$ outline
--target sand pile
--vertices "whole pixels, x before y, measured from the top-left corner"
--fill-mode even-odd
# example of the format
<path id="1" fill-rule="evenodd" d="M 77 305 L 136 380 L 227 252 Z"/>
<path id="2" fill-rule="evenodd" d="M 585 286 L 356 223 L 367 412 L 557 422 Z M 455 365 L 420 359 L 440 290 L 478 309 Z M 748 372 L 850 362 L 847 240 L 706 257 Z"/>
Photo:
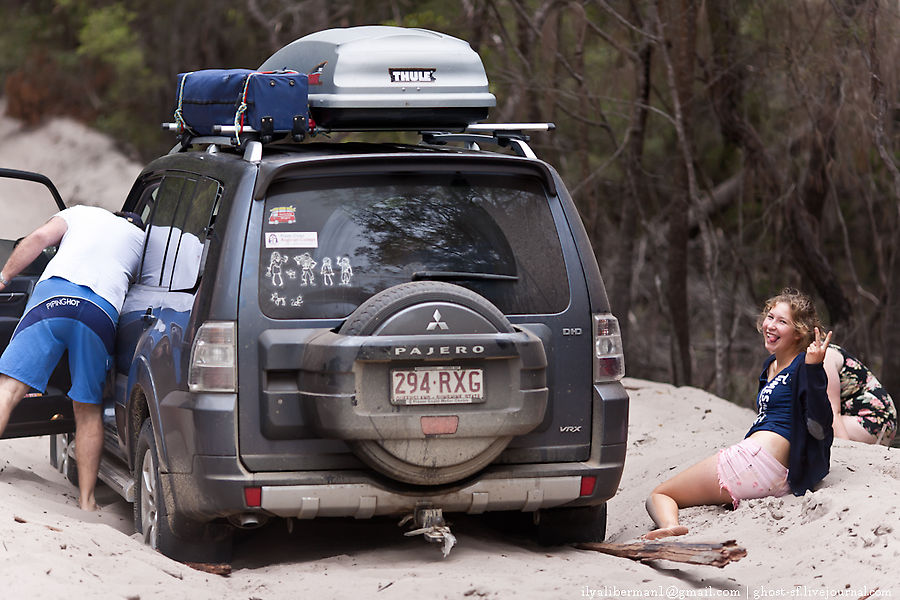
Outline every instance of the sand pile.
<path id="1" fill-rule="evenodd" d="M 692 531 L 682 540 L 704 542 L 734 540 L 747 549 L 747 557 L 722 569 L 663 561 L 645 564 L 572 548 L 542 548 L 524 537 L 504 535 L 490 525 L 490 517 L 450 516 L 453 530 L 460 540 L 448 558 L 419 539 L 404 538 L 393 520 L 297 522 L 291 534 L 281 522 L 251 533 L 237 542 L 231 575 L 227 578 L 195 571 L 143 547 L 131 524 L 131 507 L 106 488 L 99 490 L 100 512 L 87 516 L 77 509 L 75 490 L 48 464 L 46 439 L 0 441 L 0 578 L 11 598 L 142 598 L 251 599 L 372 597 L 417 600 L 424 598 L 612 598 L 623 597 L 860 598 L 878 588 L 874 598 L 900 595 L 900 466 L 896 450 L 838 441 L 833 450 L 832 470 L 819 490 L 806 496 L 744 501 L 737 510 L 713 507 L 683 510 L 683 521 Z M 642 504 L 649 490 L 673 469 L 703 458 L 721 445 L 741 437 L 751 420 L 751 412 L 699 390 L 627 379 L 632 404 L 629 453 L 620 490 L 609 506 L 609 541 L 625 542 L 651 529 Z"/>

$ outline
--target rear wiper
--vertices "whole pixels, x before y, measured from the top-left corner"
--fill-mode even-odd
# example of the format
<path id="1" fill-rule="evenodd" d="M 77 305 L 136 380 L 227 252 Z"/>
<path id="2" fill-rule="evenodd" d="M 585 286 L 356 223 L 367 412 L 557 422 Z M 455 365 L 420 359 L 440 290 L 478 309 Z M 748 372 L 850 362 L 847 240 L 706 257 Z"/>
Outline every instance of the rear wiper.
<path id="1" fill-rule="evenodd" d="M 449 281 L 458 280 L 484 280 L 507 281 L 517 281 L 519 276 L 490 273 L 483 273 L 456 271 L 417 271 L 412 274 L 412 281 L 429 280 L 445 280 Z"/>

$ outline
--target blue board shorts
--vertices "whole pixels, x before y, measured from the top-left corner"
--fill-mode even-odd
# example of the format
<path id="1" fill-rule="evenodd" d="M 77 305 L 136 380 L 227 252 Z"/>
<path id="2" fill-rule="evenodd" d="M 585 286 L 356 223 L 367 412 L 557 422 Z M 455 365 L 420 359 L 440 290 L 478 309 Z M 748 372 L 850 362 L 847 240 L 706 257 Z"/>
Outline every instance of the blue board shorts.
<path id="1" fill-rule="evenodd" d="M 112 362 L 118 313 L 112 305 L 85 286 L 77 285 L 54 276 L 37 284 L 8 346 L 0 358 L 0 372 L 43 392 L 52 373 L 65 351 L 69 351 L 68 359 L 72 385 L 68 395 L 74 401 L 91 404 L 100 404 L 106 374 Z"/>

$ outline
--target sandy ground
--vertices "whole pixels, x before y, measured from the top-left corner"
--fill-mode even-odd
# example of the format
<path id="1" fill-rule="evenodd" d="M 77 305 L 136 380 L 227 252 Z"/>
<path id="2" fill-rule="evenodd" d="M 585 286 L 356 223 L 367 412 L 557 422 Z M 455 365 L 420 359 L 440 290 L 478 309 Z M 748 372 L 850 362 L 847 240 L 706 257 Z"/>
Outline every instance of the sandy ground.
<path id="1" fill-rule="evenodd" d="M 265 600 L 285 598 L 613 598 L 622 597 L 861 598 L 877 589 L 874 597 L 900 597 L 900 465 L 897 450 L 836 441 L 831 472 L 818 490 L 805 496 L 746 501 L 736 510 L 707 506 L 683 511 L 683 521 L 692 531 L 682 540 L 715 543 L 733 539 L 748 551 L 746 558 L 721 568 L 663 561 L 643 563 L 572 548 L 542 548 L 526 538 L 501 534 L 486 517 L 453 516 L 451 523 L 459 542 L 447 558 L 422 540 L 403 537 L 394 520 L 297 522 L 292 533 L 279 521 L 237 542 L 230 577 L 201 573 L 145 548 L 131 526 L 131 506 L 104 487 L 99 492 L 101 512 L 87 515 L 78 509 L 73 488 L 49 464 L 47 438 L 0 441 L 0 577 L 9 598 L 232 598 Z M 628 459 L 619 492 L 609 504 L 608 541 L 623 542 L 636 538 L 651 527 L 642 502 L 652 487 L 674 469 L 705 457 L 720 445 L 739 439 L 752 419 L 751 412 L 699 390 L 630 379 L 626 381 L 632 401 Z"/>
<path id="2" fill-rule="evenodd" d="M 524 537 L 509 536 L 492 527 L 490 517 L 451 516 L 451 525 L 460 542 L 447 558 L 420 539 L 405 538 L 393 520 L 297 522 L 290 534 L 282 521 L 251 533 L 236 544 L 232 575 L 225 577 L 199 572 L 148 549 L 133 531 L 131 506 L 103 486 L 97 491 L 102 510 L 91 515 L 78 510 L 74 490 L 49 464 L 47 438 L 0 441 L 0 598 L 196 599 L 367 598 L 609 598 L 632 597 L 852 598 L 900 596 L 900 451 L 845 442 L 835 443 L 831 472 L 819 490 L 804 497 L 746 501 L 736 510 L 712 506 L 685 510 L 682 521 L 692 530 L 683 540 L 715 543 L 733 539 L 747 550 L 747 557 L 722 569 L 663 561 L 642 563 L 572 548 L 542 548 Z M 654 485 L 674 472 L 741 438 L 754 417 L 749 411 L 699 390 L 626 379 L 632 402 L 628 457 L 619 493 L 609 503 L 608 540 L 618 543 L 634 539 L 651 528 L 642 503 Z M 43 171 L 56 182 L 67 201 L 118 207 L 141 167 L 117 154 L 108 140 L 69 121 L 57 121 L 39 130 L 26 131 L 7 119 L 0 119 L 0 166 Z M 21 227 L 24 214 L 6 204 L 9 198 L 0 194 L 0 227 L 11 224 Z"/>
<path id="3" fill-rule="evenodd" d="M 0 167 L 33 171 L 47 175 L 56 186 L 66 205 L 83 204 L 102 206 L 111 210 L 119 210 L 142 166 L 119 153 L 110 139 L 69 119 L 54 119 L 39 128 L 25 128 L 18 121 L 0 116 Z M 58 210 L 48 192 L 37 184 L 0 178 L 0 239 L 17 239 L 41 224 Z M 0 115 L 5 109 L 5 103 L 0 99 Z"/>

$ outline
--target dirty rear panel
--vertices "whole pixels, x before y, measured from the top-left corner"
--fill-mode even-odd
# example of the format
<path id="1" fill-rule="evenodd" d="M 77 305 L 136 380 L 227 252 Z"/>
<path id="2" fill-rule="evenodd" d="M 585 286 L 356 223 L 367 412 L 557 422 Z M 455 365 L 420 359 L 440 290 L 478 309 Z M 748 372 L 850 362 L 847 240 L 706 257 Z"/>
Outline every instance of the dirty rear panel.
<path id="1" fill-rule="evenodd" d="M 322 438 L 309 395 L 333 395 L 337 402 L 354 403 L 353 348 L 349 346 L 327 356 L 314 354 L 323 339 L 333 337 L 345 318 L 370 296 L 398 284 L 419 280 L 443 280 L 471 289 L 496 305 L 514 325 L 542 339 L 547 356 L 549 399 L 543 422 L 532 432 L 515 438 L 496 461 L 508 463 L 581 461 L 589 458 L 592 380 L 590 307 L 582 269 L 563 208 L 547 172 L 534 163 L 516 159 L 480 160 L 476 157 L 397 155 L 383 159 L 342 157 L 340 166 L 329 167 L 327 160 L 302 168 L 285 169 L 252 206 L 241 283 L 243 303 L 239 311 L 239 446 L 243 464 L 252 471 L 359 468 L 360 464 L 343 440 Z"/>

